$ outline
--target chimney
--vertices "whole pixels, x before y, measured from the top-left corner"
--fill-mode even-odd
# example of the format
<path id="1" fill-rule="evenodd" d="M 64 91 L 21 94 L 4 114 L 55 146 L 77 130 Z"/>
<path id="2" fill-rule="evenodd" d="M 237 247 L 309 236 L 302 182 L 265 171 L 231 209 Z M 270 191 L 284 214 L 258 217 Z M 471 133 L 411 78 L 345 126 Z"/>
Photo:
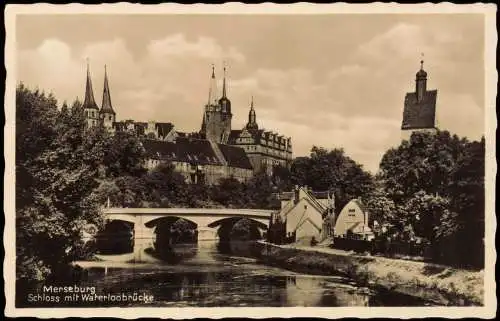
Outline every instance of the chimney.
<path id="1" fill-rule="evenodd" d="M 297 204 L 299 200 L 299 194 L 300 194 L 298 185 L 295 185 L 294 194 L 294 204 Z"/>

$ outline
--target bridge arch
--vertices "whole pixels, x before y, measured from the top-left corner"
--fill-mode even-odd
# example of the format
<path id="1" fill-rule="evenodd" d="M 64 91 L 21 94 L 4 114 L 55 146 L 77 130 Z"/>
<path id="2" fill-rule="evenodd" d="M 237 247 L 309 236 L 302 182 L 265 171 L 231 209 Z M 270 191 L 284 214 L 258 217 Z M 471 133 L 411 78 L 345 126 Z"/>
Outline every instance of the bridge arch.
<path id="1" fill-rule="evenodd" d="M 233 217 L 229 217 L 218 219 L 207 225 L 208 227 L 213 228 L 229 223 L 232 223 L 232 225 L 236 224 L 239 220 L 244 219 L 250 220 L 252 223 L 256 224 L 259 228 L 268 230 L 268 225 L 265 224 L 259 220 L 253 218 L 242 216 L 231 216 Z"/>
<path id="2" fill-rule="evenodd" d="M 181 216 L 170 215 L 168 216 L 156 217 L 144 223 L 145 226 L 149 228 L 153 228 L 157 225 L 163 223 L 169 223 L 173 224 L 174 223 L 181 219 L 188 222 L 191 228 L 198 228 L 199 224 L 193 220 L 190 220 L 192 219 Z"/>

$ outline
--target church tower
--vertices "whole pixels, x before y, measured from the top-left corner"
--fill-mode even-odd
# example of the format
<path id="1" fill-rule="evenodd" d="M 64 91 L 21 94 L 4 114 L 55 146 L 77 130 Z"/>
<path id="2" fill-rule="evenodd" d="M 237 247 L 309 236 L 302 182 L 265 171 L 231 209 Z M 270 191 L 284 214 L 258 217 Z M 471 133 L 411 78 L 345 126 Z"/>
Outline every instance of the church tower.
<path id="1" fill-rule="evenodd" d="M 85 118 L 87 123 L 87 127 L 94 127 L 98 125 L 99 119 L 99 109 L 95 101 L 92 84 L 90 72 L 89 63 L 87 59 L 87 72 L 86 85 L 85 96 L 83 106 Z"/>
<path id="2" fill-rule="evenodd" d="M 106 66 L 105 64 L 104 86 L 103 93 L 102 104 L 100 112 L 100 118 L 103 126 L 108 129 L 112 129 L 113 124 L 116 120 L 116 114 L 112 107 L 109 85 Z"/>
<path id="3" fill-rule="evenodd" d="M 216 82 L 214 66 L 212 66 L 212 73 L 210 81 L 209 95 L 207 104 L 205 106 L 204 115 L 200 132 L 209 140 L 214 141 L 212 142 L 227 144 L 231 130 L 231 122 L 232 118 L 231 107 L 231 102 L 227 97 L 226 70 L 224 66 L 224 73 L 222 93 L 222 97 L 217 100 L 217 82 Z"/>
<path id="4" fill-rule="evenodd" d="M 248 117 L 248 122 L 246 125 L 246 129 L 251 130 L 258 130 L 258 125 L 256 121 L 256 115 L 254 107 L 254 102 L 253 97 L 252 95 L 250 109 Z"/>
<path id="5" fill-rule="evenodd" d="M 404 106 L 402 125 L 402 139 L 408 140 L 413 132 L 427 132 L 434 133 L 437 131 L 436 122 L 436 112 L 437 90 L 427 90 L 427 73 L 423 68 L 424 61 L 420 60 L 420 70 L 416 73 L 415 88 L 415 92 L 407 93 L 405 97 Z"/>

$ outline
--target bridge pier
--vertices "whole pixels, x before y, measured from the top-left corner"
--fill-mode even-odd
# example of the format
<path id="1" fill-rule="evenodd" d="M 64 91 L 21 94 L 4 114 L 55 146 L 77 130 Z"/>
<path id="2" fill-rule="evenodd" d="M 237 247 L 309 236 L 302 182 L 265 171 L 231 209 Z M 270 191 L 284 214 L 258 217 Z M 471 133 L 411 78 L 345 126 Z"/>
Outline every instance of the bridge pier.
<path id="1" fill-rule="evenodd" d="M 198 242 L 203 241 L 214 241 L 218 239 L 217 230 L 217 228 L 213 228 L 206 226 L 199 226 L 197 227 L 198 235 Z"/>
<path id="2" fill-rule="evenodd" d="M 146 256 L 145 250 L 150 247 L 153 247 L 153 243 L 155 237 L 153 229 L 146 227 L 143 221 L 143 215 L 134 215 L 135 222 L 134 223 L 134 245 L 133 249 L 134 257 L 134 262 L 142 262 L 145 260 Z"/>

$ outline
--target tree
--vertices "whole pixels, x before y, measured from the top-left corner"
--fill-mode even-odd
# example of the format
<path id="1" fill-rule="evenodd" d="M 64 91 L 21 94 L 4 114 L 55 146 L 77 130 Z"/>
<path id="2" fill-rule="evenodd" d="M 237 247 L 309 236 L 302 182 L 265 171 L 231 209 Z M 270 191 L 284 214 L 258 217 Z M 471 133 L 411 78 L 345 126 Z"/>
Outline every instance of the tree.
<path id="1" fill-rule="evenodd" d="M 467 143 L 463 153 L 461 153 L 451 174 L 451 181 L 448 187 L 448 194 L 451 200 L 449 213 L 441 218 L 440 224 L 435 227 L 438 238 L 442 241 L 441 256 L 447 261 L 452 261 L 456 264 L 477 267 L 484 267 L 485 201 L 484 177 L 485 169 L 485 142 L 484 137 L 480 141 Z M 476 255 L 468 255 L 472 252 Z"/>
<path id="2" fill-rule="evenodd" d="M 143 199 L 158 206 L 167 207 L 175 206 L 185 201 L 185 197 L 181 197 L 185 192 L 186 184 L 182 175 L 175 171 L 173 164 L 169 163 L 161 163 L 161 164 L 143 176 L 145 194 Z M 184 198 L 182 202 L 181 198 Z"/>
<path id="3" fill-rule="evenodd" d="M 252 208 L 271 208 L 272 204 L 274 188 L 271 177 L 270 177 L 263 171 L 256 174 L 248 181 L 246 185 L 246 189 L 247 197 L 249 200 L 248 206 Z"/>
<path id="4" fill-rule="evenodd" d="M 384 211 L 385 222 L 395 227 L 392 232 L 400 233 L 402 239 L 413 233 L 430 241 L 434 260 L 448 264 L 479 267 L 484 266 L 484 163 L 484 138 L 479 142 L 471 142 L 445 131 L 438 131 L 435 135 L 428 133 L 413 133 L 409 141 L 403 141 L 401 145 L 386 152 L 381 161 L 380 172 L 377 178 L 385 195 L 374 197 L 368 202 L 370 209 L 376 213 Z M 389 204 L 388 199 L 393 202 L 395 206 L 384 206 L 380 204 Z M 386 212 L 394 211 L 392 215 Z"/>
<path id="5" fill-rule="evenodd" d="M 311 151 L 310 157 L 302 157 L 294 160 L 291 167 L 291 178 L 292 184 L 299 185 L 306 185 L 317 191 L 332 191 L 335 193 L 337 208 L 340 211 L 351 199 L 359 197 L 369 192 L 373 189 L 373 179 L 371 175 L 363 170 L 361 165 L 358 164 L 346 155 L 342 149 L 338 149 L 328 150 L 314 146 Z"/>
<path id="6" fill-rule="evenodd" d="M 429 194 L 433 194 L 446 195 L 451 175 L 457 159 L 463 150 L 466 140 L 460 140 L 456 135 L 452 136 L 446 131 L 439 131 L 435 135 L 430 133 L 423 133 L 417 132 L 412 134 L 410 141 L 404 141 L 399 147 L 391 149 L 385 153 L 381 161 L 380 168 L 380 179 L 384 181 L 388 195 L 398 203 L 403 203 L 410 198 L 416 193 L 422 190 Z"/>
<path id="7" fill-rule="evenodd" d="M 96 170 L 92 167 L 94 154 L 84 143 L 84 124 L 79 121 L 74 108 L 69 116 L 65 105 L 59 113 L 55 97 L 25 88 L 21 83 L 16 90 L 16 172 L 19 176 L 16 179 L 16 248 L 18 256 L 17 267 L 17 279 L 39 279 L 57 271 L 65 270 L 68 262 L 76 258 L 84 244 L 80 234 L 87 224 L 102 224 L 97 204 L 91 195 L 92 190 L 97 187 Z"/>
<path id="8" fill-rule="evenodd" d="M 260 233 L 258 229 L 255 224 L 250 219 L 243 218 L 236 222 L 233 226 L 230 232 L 230 238 L 233 240 L 254 240 L 260 238 Z"/>
<path id="9" fill-rule="evenodd" d="M 112 135 L 107 135 L 102 133 L 98 135 L 103 146 L 103 163 L 106 168 L 106 176 L 111 177 L 116 177 L 124 175 L 130 175 L 139 177 L 145 173 L 144 163 L 145 155 L 145 150 L 137 136 L 133 133 L 126 131 L 119 131 Z"/>
<path id="10" fill-rule="evenodd" d="M 246 206 L 249 203 L 248 196 L 245 185 L 241 183 L 233 177 L 223 178 L 219 180 L 219 184 L 211 187 L 210 195 L 212 200 L 221 204 L 225 206 L 230 207 L 237 208 Z"/>

